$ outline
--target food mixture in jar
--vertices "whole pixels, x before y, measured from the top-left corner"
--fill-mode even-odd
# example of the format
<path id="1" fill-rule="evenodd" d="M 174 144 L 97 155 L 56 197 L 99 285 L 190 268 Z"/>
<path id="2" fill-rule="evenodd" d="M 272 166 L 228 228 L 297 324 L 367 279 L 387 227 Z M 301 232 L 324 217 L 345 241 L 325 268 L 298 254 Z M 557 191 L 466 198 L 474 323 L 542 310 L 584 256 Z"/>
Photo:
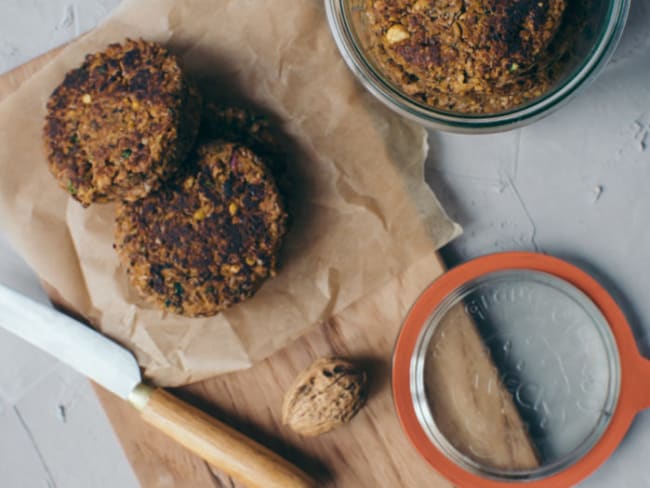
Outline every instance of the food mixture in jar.
<path id="1" fill-rule="evenodd" d="M 523 104 L 547 92 L 557 77 L 561 64 L 566 61 L 572 35 L 583 22 L 584 12 L 567 0 L 368 0 L 367 9 L 369 21 L 372 53 L 381 70 L 408 95 L 429 106 L 448 111 L 477 114 L 502 112 Z"/>

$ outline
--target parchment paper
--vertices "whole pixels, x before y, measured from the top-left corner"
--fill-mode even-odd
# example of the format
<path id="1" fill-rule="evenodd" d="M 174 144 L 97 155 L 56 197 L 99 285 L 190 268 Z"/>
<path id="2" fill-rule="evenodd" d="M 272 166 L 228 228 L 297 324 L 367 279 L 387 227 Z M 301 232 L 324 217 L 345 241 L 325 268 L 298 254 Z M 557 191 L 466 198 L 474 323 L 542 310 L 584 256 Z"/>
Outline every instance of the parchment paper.
<path id="1" fill-rule="evenodd" d="M 331 38 L 321 0 L 221 0 L 126 0 L 109 21 L 68 47 L 0 106 L 0 228 L 65 305 L 85 317 L 91 324 L 134 351 L 147 376 L 160 385 L 181 385 L 220 373 L 248 367 L 394 278 L 412 263 L 446 243 L 460 231 L 457 225 L 450 221 L 423 180 L 423 163 L 427 152 L 426 131 L 385 109 L 365 92 L 346 68 Z M 68 70 L 78 65 L 86 54 L 129 36 L 161 41 L 179 55 L 185 68 L 196 76 L 206 96 L 225 103 L 253 107 L 274 119 L 286 142 L 293 188 L 289 198 L 294 223 L 283 249 L 279 275 L 265 284 L 254 298 L 210 319 L 188 319 L 163 312 L 146 305 L 131 288 L 113 250 L 113 205 L 97 205 L 85 210 L 59 189 L 48 170 L 42 150 L 41 135 L 46 99 Z"/>

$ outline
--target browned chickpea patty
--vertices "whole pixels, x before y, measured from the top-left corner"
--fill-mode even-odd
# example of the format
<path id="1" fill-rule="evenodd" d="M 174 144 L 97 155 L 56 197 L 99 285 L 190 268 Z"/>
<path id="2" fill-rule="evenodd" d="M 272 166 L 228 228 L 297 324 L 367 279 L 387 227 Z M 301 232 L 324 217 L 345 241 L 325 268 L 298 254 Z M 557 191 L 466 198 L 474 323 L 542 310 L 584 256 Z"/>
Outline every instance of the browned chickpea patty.
<path id="1" fill-rule="evenodd" d="M 278 252 L 286 230 L 287 215 L 272 176 L 263 163 L 250 149 L 234 143 L 212 142 L 199 145 L 195 161 L 190 161 L 187 168 L 160 189 L 137 202 L 119 204 L 117 211 L 116 249 L 134 287 L 148 300 L 161 308 L 186 316 L 211 316 L 253 295 L 264 281 L 275 274 Z"/>
<path id="2" fill-rule="evenodd" d="M 122 44 L 111 44 L 105 51 L 88 55 L 81 66 L 67 73 L 64 80 L 53 92 L 48 102 L 44 132 L 45 148 L 50 169 L 62 187 L 86 207 L 95 202 L 100 203 L 119 200 L 133 201 L 145 196 L 173 173 L 189 152 L 196 138 L 200 121 L 201 98 L 193 83 L 183 74 L 176 58 L 159 44 L 140 40 L 127 40 Z"/>
<path id="3" fill-rule="evenodd" d="M 206 103 L 203 111 L 200 132 L 200 137 L 207 140 L 220 140 L 236 142 L 249 148 L 256 154 L 263 159 L 275 179 L 278 186 L 283 194 L 287 196 L 290 187 L 286 158 L 280 142 L 272 130 L 270 120 L 265 116 L 257 114 L 250 110 L 237 107 L 227 107 L 212 103 Z"/>

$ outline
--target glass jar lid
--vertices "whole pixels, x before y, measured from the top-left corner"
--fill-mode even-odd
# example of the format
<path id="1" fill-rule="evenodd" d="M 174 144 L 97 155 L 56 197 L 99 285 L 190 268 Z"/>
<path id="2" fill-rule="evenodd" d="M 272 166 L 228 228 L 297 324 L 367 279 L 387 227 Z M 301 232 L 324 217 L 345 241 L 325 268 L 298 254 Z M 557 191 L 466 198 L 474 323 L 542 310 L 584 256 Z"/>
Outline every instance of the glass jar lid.
<path id="1" fill-rule="evenodd" d="M 523 270 L 493 272 L 469 282 L 449 294 L 432 315 L 418 343 L 410 382 L 420 422 L 431 438 L 456 462 L 483 475 L 507 479 L 539 478 L 578 459 L 598 441 L 609 421 L 618 397 L 620 376 L 614 339 L 602 314 L 584 294 L 568 283 L 545 273 Z M 456 357 L 460 345 L 464 354 Z"/>
<path id="2" fill-rule="evenodd" d="M 569 264 L 547 256 L 525 253 L 509 253 L 481 258 L 448 273 L 432 285 L 421 297 L 411 311 L 396 346 L 393 381 L 396 403 L 402 424 L 420 452 L 445 475 L 462 487 L 504 486 L 523 481 L 529 486 L 571 486 L 556 483 L 572 472 L 574 477 L 592 464 L 603 445 L 610 444 L 619 429 L 615 424 L 625 424 L 619 412 L 624 370 L 637 369 L 638 362 L 627 368 L 621 361 L 620 342 L 635 345 L 623 316 L 603 289 L 589 277 Z M 611 301 L 597 303 L 599 294 L 588 293 L 592 284 Z M 618 340 L 611 321 L 619 323 L 627 331 Z M 647 366 L 635 350 L 634 357 Z"/>

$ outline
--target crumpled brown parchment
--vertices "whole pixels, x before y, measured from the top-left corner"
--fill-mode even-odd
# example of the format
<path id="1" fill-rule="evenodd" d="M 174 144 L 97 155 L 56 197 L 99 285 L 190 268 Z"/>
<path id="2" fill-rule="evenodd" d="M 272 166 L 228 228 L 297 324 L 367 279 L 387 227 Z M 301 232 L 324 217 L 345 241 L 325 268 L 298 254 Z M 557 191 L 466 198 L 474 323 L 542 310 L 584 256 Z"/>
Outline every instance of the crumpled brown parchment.
<path id="1" fill-rule="evenodd" d="M 108 22 L 73 43 L 0 106 L 0 227 L 38 274 L 63 301 L 100 330 L 133 350 L 148 377 L 163 386 L 184 384 L 251 365 L 368 294 L 455 236 L 460 229 L 447 217 L 423 179 L 423 166 L 427 151 L 426 131 L 385 109 L 358 84 L 344 64 L 328 31 L 322 1 L 184 0 L 125 0 Z M 127 37 L 139 37 L 163 42 L 179 55 L 186 69 L 197 77 L 206 97 L 229 104 L 248 106 L 270 116 L 285 137 L 293 181 L 293 226 L 283 248 L 279 275 L 265 284 L 254 298 L 212 318 L 190 319 L 168 314 L 146 305 L 131 288 L 113 250 L 113 205 L 97 205 L 85 210 L 60 190 L 50 175 L 42 152 L 41 131 L 47 98 L 67 70 L 79 65 L 85 54 Z"/>

